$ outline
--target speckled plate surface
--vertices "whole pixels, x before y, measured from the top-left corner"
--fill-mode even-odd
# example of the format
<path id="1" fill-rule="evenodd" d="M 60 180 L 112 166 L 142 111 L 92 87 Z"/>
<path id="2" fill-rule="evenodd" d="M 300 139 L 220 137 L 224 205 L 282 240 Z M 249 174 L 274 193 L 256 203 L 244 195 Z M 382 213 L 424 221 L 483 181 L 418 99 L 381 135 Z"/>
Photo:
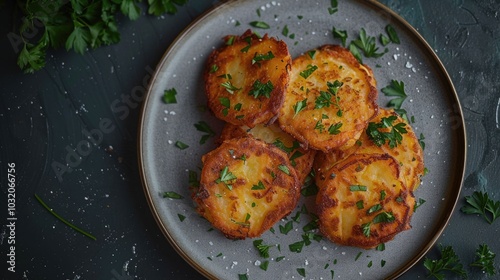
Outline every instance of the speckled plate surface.
<path id="1" fill-rule="evenodd" d="M 431 49 L 412 27 L 382 5 L 371 1 L 339 1 L 337 13 L 329 14 L 330 1 L 270 1 L 251 0 L 227 2 L 211 10 L 185 30 L 168 49 L 158 66 L 145 100 L 140 124 L 138 153 L 144 189 L 153 213 L 163 233 L 182 257 L 205 276 L 214 279 L 238 279 L 238 275 L 247 275 L 249 279 L 291 279 L 296 278 L 319 279 L 343 279 L 364 278 L 369 279 L 394 278 L 404 273 L 424 255 L 440 235 L 453 211 L 462 184 L 465 161 L 465 134 L 462 114 L 454 88 L 445 70 Z M 379 90 L 388 85 L 392 79 L 404 82 L 408 97 L 402 106 L 414 120 L 413 127 L 418 135 L 425 135 L 425 165 L 429 170 L 415 196 L 426 201 L 412 217 L 412 229 L 400 234 L 381 251 L 339 246 L 326 240 L 316 241 L 304 246 L 300 253 L 292 252 L 289 245 L 303 240 L 303 227 L 314 218 L 303 209 L 312 210 L 313 197 L 302 197 L 297 209 L 288 217 L 262 236 L 264 244 L 275 245 L 269 249 L 270 258 L 262 258 L 252 244 L 253 240 L 233 241 L 227 239 L 207 222 L 196 214 L 188 187 L 189 169 L 200 174 L 201 156 L 215 147 L 213 136 L 203 145 L 199 141 L 206 133 L 197 130 L 194 124 L 205 120 L 217 134 L 223 124 L 206 111 L 202 71 L 209 53 L 222 44 L 222 37 L 229 34 L 239 35 L 249 28 L 252 21 L 263 21 L 270 25 L 269 29 L 253 29 L 260 33 L 278 37 L 286 42 L 293 56 L 324 44 L 340 44 L 339 39 L 333 39 L 332 27 L 348 31 L 348 42 L 357 37 L 361 28 L 365 29 L 368 35 L 376 37 L 380 51 L 384 49 L 378 41 L 379 34 L 386 34 L 385 27 L 390 23 L 396 30 L 402 43 L 386 45 L 388 52 L 380 58 L 363 60 L 374 70 Z M 161 100 L 164 91 L 175 87 L 177 104 L 166 104 Z M 293 229 L 286 234 L 280 233 L 279 226 L 293 220 Z M 172 191 L 182 195 L 180 199 L 163 198 L 162 193 Z M 386 106 L 388 99 L 380 92 L 379 105 Z M 190 146 L 180 150 L 175 144 L 178 140 Z M 267 271 L 260 266 L 267 261 Z M 283 35 L 283 29 L 288 29 L 288 36 Z"/>

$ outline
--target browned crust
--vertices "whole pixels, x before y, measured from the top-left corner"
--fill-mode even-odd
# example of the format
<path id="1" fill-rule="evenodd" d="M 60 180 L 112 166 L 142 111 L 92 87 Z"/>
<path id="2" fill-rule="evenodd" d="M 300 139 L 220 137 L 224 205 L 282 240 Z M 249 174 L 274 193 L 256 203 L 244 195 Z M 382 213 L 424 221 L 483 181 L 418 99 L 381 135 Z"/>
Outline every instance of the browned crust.
<path id="1" fill-rule="evenodd" d="M 289 81 L 289 68 L 291 64 L 291 58 L 286 43 L 270 37 L 266 33 L 261 39 L 250 30 L 248 30 L 240 36 L 225 36 L 225 42 L 234 38 L 233 43 L 214 50 L 208 58 L 204 74 L 205 86 L 208 102 L 208 106 L 216 117 L 232 124 L 252 127 L 260 123 L 273 123 L 284 100 L 285 91 Z M 270 82 L 274 86 L 269 98 L 262 96 L 256 98 L 248 94 L 257 80 L 264 84 Z M 275 57 L 271 59 L 252 63 L 252 59 L 257 55 L 267 54 L 270 50 Z M 239 89 L 231 93 L 220 84 L 230 82 L 234 87 Z M 220 98 L 226 98 L 231 101 L 229 109 L 221 103 Z M 240 51 L 248 46 L 251 41 L 247 52 Z M 213 65 L 217 65 L 217 71 L 213 70 Z M 241 104 L 239 109 L 234 105 Z"/>
<path id="2" fill-rule="evenodd" d="M 216 149 L 203 156 L 203 167 L 201 175 L 200 186 L 193 198 L 197 205 L 197 211 L 223 233 L 227 237 L 233 239 L 240 239 L 256 237 L 269 229 L 279 220 L 290 213 L 295 207 L 300 196 L 300 184 L 295 171 L 290 163 L 286 154 L 277 148 L 262 141 L 249 137 L 232 139 L 225 141 Z M 223 182 L 217 181 L 221 176 L 221 172 L 226 166 L 237 178 L 230 181 L 231 189 Z M 261 181 L 265 187 L 264 189 L 251 189 Z M 280 170 L 277 166 L 286 166 L 288 174 Z M 248 213 L 250 219 L 245 219 Z"/>

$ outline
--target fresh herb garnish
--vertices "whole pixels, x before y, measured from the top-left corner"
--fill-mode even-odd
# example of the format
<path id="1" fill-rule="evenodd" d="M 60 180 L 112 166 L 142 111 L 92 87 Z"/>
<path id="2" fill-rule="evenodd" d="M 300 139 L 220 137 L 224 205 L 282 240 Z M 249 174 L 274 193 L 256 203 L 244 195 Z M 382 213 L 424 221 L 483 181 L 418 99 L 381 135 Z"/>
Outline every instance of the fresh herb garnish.
<path id="1" fill-rule="evenodd" d="M 443 248 L 440 244 L 441 258 L 436 260 L 430 259 L 426 257 L 424 260 L 424 266 L 429 272 L 428 277 L 433 276 L 437 279 L 445 279 L 444 271 L 448 271 L 454 273 L 458 275 L 463 279 L 467 279 L 467 274 L 462 265 L 459 258 L 456 254 L 451 246 L 444 246 Z"/>
<path id="2" fill-rule="evenodd" d="M 253 21 L 249 23 L 252 27 L 264 29 L 269 29 L 270 27 L 270 25 L 265 22 L 261 21 Z"/>
<path id="3" fill-rule="evenodd" d="M 273 143 L 273 145 L 277 147 L 288 154 L 289 154 L 296 149 L 300 147 L 300 143 L 297 141 L 293 141 L 292 145 L 291 147 L 287 147 L 280 139 L 276 139 Z"/>
<path id="4" fill-rule="evenodd" d="M 205 121 L 199 121 L 198 123 L 194 124 L 194 125 L 198 132 L 199 131 L 205 133 L 201 138 L 199 142 L 200 144 L 204 144 L 210 137 L 214 137 L 215 135 L 215 133 Z"/>
<path id="5" fill-rule="evenodd" d="M 391 42 L 396 44 L 400 44 L 400 40 L 395 29 L 391 24 L 387 25 L 385 29 L 389 37 Z"/>
<path id="6" fill-rule="evenodd" d="M 199 187 L 200 183 L 199 181 L 197 172 L 192 170 L 189 170 L 188 173 L 188 183 L 190 187 Z"/>
<path id="7" fill-rule="evenodd" d="M 80 233 L 94 240 L 96 240 L 96 237 L 95 237 L 91 234 L 77 227 L 66 220 L 59 215 L 50 207 L 36 194 L 34 194 L 35 197 L 38 202 L 50 213 L 62 222 L 71 228 Z"/>
<path id="8" fill-rule="evenodd" d="M 273 91 L 274 87 L 271 81 L 269 81 L 265 84 L 260 81 L 261 80 L 256 80 L 252 86 L 251 91 L 250 89 L 249 95 L 253 96 L 254 98 L 258 98 L 262 96 L 268 98 L 270 98 L 270 93 Z"/>
<path id="9" fill-rule="evenodd" d="M 233 93 L 239 90 L 241 90 L 242 89 L 235 86 L 230 82 L 232 81 L 224 81 L 226 82 L 222 82 L 220 85 L 225 88 L 227 92 L 231 93 L 229 94 L 235 94 Z"/>
<path id="10" fill-rule="evenodd" d="M 420 199 L 416 200 L 413 210 L 415 213 L 417 209 L 417 208 L 424 204 L 426 201 L 425 199 L 419 198 Z"/>
<path id="11" fill-rule="evenodd" d="M 299 275 L 303 277 L 307 276 L 306 275 L 306 273 L 305 268 L 298 268 L 296 269 Z"/>
<path id="12" fill-rule="evenodd" d="M 496 271 L 494 261 L 496 254 L 492 252 L 488 246 L 489 245 L 483 244 L 477 248 L 477 249 L 475 254 L 476 258 L 474 262 L 470 264 L 470 266 L 475 267 L 477 267 L 482 271 L 486 273 L 490 276 L 496 275 Z"/>
<path id="13" fill-rule="evenodd" d="M 222 114 L 225 116 L 227 116 L 230 108 L 230 99 L 226 97 L 219 97 L 219 101 L 220 103 L 224 108 L 222 110 Z"/>
<path id="14" fill-rule="evenodd" d="M 343 84 L 343 83 L 337 80 L 336 79 L 333 83 L 331 82 L 327 82 L 327 87 L 328 92 L 322 91 L 320 91 L 320 95 L 316 98 L 315 103 L 315 109 L 319 109 L 324 107 L 328 107 L 332 104 L 336 104 L 335 105 L 338 109 L 337 116 L 342 116 L 342 111 L 339 104 L 340 98 L 337 94 L 338 94 L 338 91 Z M 333 95 L 333 97 L 336 97 L 334 101 L 331 100 Z"/>
<path id="15" fill-rule="evenodd" d="M 120 12 L 132 20 L 137 20 L 142 13 L 137 1 L 125 0 L 121 1 L 17 1 L 22 8 L 22 21 L 16 33 L 12 32 L 8 36 L 13 44 L 16 53 L 19 53 L 17 63 L 24 72 L 29 73 L 42 69 L 46 63 L 46 56 L 49 48 L 57 49 L 64 46 L 67 51 L 72 49 L 77 53 L 83 54 L 88 48 L 95 49 L 105 45 L 117 44 L 120 40 L 117 21 Z M 148 13 L 158 16 L 166 13 L 173 14 L 177 12 L 177 5 L 184 5 L 188 0 L 147 0 Z"/>
<path id="16" fill-rule="evenodd" d="M 234 174 L 228 170 L 228 166 L 226 166 L 221 170 L 220 175 L 220 177 L 215 181 L 217 184 L 221 183 L 221 182 L 225 184 L 226 187 L 230 190 L 232 190 L 232 186 L 231 184 L 227 184 L 238 178 Z"/>
<path id="17" fill-rule="evenodd" d="M 312 73 L 318 69 L 318 66 L 314 65 L 308 65 L 307 68 L 299 73 L 304 79 L 307 79 Z"/>
<path id="18" fill-rule="evenodd" d="M 253 185 L 251 189 L 252 190 L 261 190 L 265 189 L 265 187 L 263 183 L 261 183 L 263 182 L 259 180 L 258 184 L 257 185 Z"/>
<path id="19" fill-rule="evenodd" d="M 248 280 L 248 275 L 246 274 L 238 274 L 238 280 Z"/>
<path id="20" fill-rule="evenodd" d="M 243 40 L 247 42 L 247 46 L 243 47 L 240 51 L 240 52 L 245 53 L 247 53 L 250 47 L 251 47 L 251 43 L 252 37 L 250 36 L 247 37 Z"/>
<path id="21" fill-rule="evenodd" d="M 375 224 L 378 223 L 386 222 L 389 223 L 389 222 L 393 222 L 395 219 L 394 215 L 390 212 L 383 212 L 381 213 L 376 215 L 373 220 L 372 222 Z"/>
<path id="22" fill-rule="evenodd" d="M 354 192 L 355 191 L 367 191 L 367 186 L 361 185 L 352 185 L 349 187 L 350 191 Z"/>
<path id="23" fill-rule="evenodd" d="M 357 47 L 363 51 L 364 56 L 368 58 L 371 57 L 376 58 L 380 57 L 385 54 L 387 51 L 386 49 L 384 52 L 378 52 L 378 47 L 376 47 L 376 42 L 375 37 L 370 36 L 366 35 L 366 32 L 364 28 L 361 28 L 359 36 L 359 38 L 351 42 Z"/>
<path id="24" fill-rule="evenodd" d="M 174 191 L 167 191 L 163 193 L 162 196 L 164 198 L 178 199 L 182 199 L 183 197 L 183 196 L 179 194 Z"/>
<path id="25" fill-rule="evenodd" d="M 478 214 L 482 216 L 490 225 L 500 216 L 500 201 L 495 201 L 489 198 L 488 194 L 480 191 L 476 191 L 470 196 L 465 197 L 467 204 L 461 208 L 461 211 L 466 214 Z"/>
<path id="26" fill-rule="evenodd" d="M 392 96 L 397 97 L 392 99 L 388 102 L 387 106 L 393 108 L 399 113 L 397 110 L 400 110 L 403 102 L 404 102 L 407 97 L 407 95 L 405 92 L 405 87 L 404 82 L 400 81 L 392 80 L 390 85 L 386 86 L 380 90 L 387 96 Z"/>
<path id="27" fill-rule="evenodd" d="M 401 144 L 403 138 L 402 134 L 407 134 L 406 125 L 404 122 L 393 124 L 397 119 L 397 116 L 391 116 L 387 117 L 383 117 L 379 123 L 369 122 L 366 132 L 371 140 L 379 147 L 385 144 L 386 140 L 391 148 L 397 147 L 398 144 Z M 380 130 L 386 128 L 392 128 L 389 132 L 382 131 Z"/>
<path id="28" fill-rule="evenodd" d="M 293 229 L 293 221 L 289 221 L 283 226 L 284 225 L 279 225 L 279 227 L 280 233 L 285 234 L 285 235 Z"/>
<path id="29" fill-rule="evenodd" d="M 338 122 L 338 123 L 330 125 L 330 127 L 328 129 L 329 134 L 334 135 L 336 135 L 340 133 L 341 132 L 340 129 L 341 128 L 343 124 L 340 122 Z"/>
<path id="30" fill-rule="evenodd" d="M 363 209 L 364 207 L 364 201 L 362 200 L 360 200 L 356 202 L 356 205 L 357 209 Z"/>
<path id="31" fill-rule="evenodd" d="M 378 211 L 382 209 L 382 205 L 381 204 L 377 204 L 371 207 L 366 211 L 368 213 L 366 214 L 371 214 Z"/>
<path id="32" fill-rule="evenodd" d="M 288 167 L 285 165 L 278 165 L 278 169 L 284 173 L 288 175 L 290 175 L 290 171 Z"/>
<path id="33" fill-rule="evenodd" d="M 172 104 L 177 103 L 176 96 L 177 92 L 175 88 L 173 88 L 165 90 L 162 98 L 163 102 L 167 104 Z"/>
<path id="34" fill-rule="evenodd" d="M 180 221 L 183 222 L 184 221 L 186 217 L 185 216 L 181 214 L 177 214 Z"/>
<path id="35" fill-rule="evenodd" d="M 176 147 L 182 150 L 186 149 L 190 146 L 186 144 L 181 141 L 176 141 L 175 144 Z"/>
<path id="36" fill-rule="evenodd" d="M 303 99 L 305 100 L 299 101 L 294 105 L 293 104 L 294 113 L 294 117 L 301 111 L 305 109 L 307 106 L 307 98 Z"/>
<path id="37" fill-rule="evenodd" d="M 328 9 L 329 14 L 331 15 L 337 12 L 338 12 L 338 1 L 336 0 L 331 0 L 330 3 L 330 7 Z"/>
<path id="38" fill-rule="evenodd" d="M 270 51 L 266 54 L 257 54 L 257 52 L 251 62 L 252 64 L 252 65 L 256 63 L 260 66 L 260 62 L 270 60 L 275 57 L 273 53 Z"/>
<path id="39" fill-rule="evenodd" d="M 346 42 L 348 37 L 347 31 L 345 30 L 339 30 L 334 27 L 333 27 L 332 31 L 334 39 L 335 38 L 337 38 L 341 40 L 343 48 L 344 47 L 346 46 Z"/>
<path id="40" fill-rule="evenodd" d="M 282 30 L 282 35 L 286 37 L 288 37 L 289 31 L 288 27 L 289 26 L 285 25 Z"/>
<path id="41" fill-rule="evenodd" d="M 258 240 L 254 240 L 253 243 L 254 247 L 258 249 L 259 255 L 264 258 L 270 258 L 269 251 L 270 248 L 276 246 L 274 245 L 267 245 L 263 244 L 263 240 L 261 239 L 256 239 Z"/>
<path id="42" fill-rule="evenodd" d="M 267 260 L 266 260 L 262 262 L 259 267 L 260 268 L 265 271 L 267 271 L 268 265 L 269 265 L 269 261 Z"/>
<path id="43" fill-rule="evenodd" d="M 289 245 L 289 248 L 291 252 L 300 253 L 302 251 L 303 247 L 305 244 L 305 242 L 303 241 L 299 241 L 294 243 L 293 243 Z"/>

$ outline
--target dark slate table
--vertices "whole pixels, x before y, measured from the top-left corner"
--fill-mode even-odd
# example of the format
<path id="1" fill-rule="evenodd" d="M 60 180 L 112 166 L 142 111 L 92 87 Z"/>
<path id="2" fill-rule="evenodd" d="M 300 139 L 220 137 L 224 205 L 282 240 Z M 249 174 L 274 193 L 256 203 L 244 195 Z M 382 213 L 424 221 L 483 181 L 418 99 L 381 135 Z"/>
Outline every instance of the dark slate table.
<path id="1" fill-rule="evenodd" d="M 191 0 L 173 16 L 141 16 L 136 22 L 120 17 L 119 24 L 122 42 L 80 55 L 62 50 L 49 51 L 46 68 L 33 74 L 23 74 L 16 65 L 16 46 L 10 43 L 7 34 L 12 31 L 13 14 L 12 3 L 2 6 L 0 48 L 0 164 L 2 223 L 0 234 L 0 279 L 199 279 L 203 278 L 174 251 L 160 231 L 151 214 L 141 186 L 136 155 L 137 131 L 141 100 L 130 98 L 131 91 L 136 87 L 146 86 L 147 80 L 168 46 L 183 29 L 198 16 L 218 3 L 217 1 Z M 500 220 L 490 226 L 480 218 L 461 213 L 459 208 L 465 204 L 464 197 L 476 191 L 485 191 L 495 200 L 500 200 L 500 75 L 500 1 L 470 0 L 413 1 L 383 0 L 385 4 L 412 24 L 433 48 L 449 72 L 460 98 L 466 122 L 468 150 L 466 172 L 460 200 L 448 225 L 436 244 L 452 245 L 473 280 L 488 277 L 467 265 L 474 260 L 474 253 L 479 244 L 487 242 L 493 252 L 500 254 Z M 15 273 L 8 272 L 9 236 L 12 230 L 7 219 L 7 177 L 9 163 L 15 163 L 16 180 Z M 45 211 L 35 198 L 35 193 L 60 214 L 98 237 L 96 241 L 78 234 Z M 421 260 L 401 278 L 406 279 L 425 278 L 426 271 Z M 426 256 L 436 259 L 439 255 L 436 245 Z M 69 167 L 56 172 L 54 168 L 57 163 Z M 81 160 L 73 154 L 76 148 L 83 156 Z M 497 256 L 496 269 L 500 269 L 500 260 Z"/>

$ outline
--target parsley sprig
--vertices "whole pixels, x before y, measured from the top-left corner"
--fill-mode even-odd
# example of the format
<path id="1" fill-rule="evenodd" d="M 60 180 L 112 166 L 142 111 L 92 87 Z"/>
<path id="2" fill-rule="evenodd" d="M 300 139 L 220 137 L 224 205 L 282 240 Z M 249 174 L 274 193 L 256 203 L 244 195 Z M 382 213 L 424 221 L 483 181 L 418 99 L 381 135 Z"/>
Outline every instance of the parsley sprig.
<path id="1" fill-rule="evenodd" d="M 496 254 L 491 251 L 487 244 L 481 244 L 477 249 L 475 254 L 476 258 L 474 262 L 470 264 L 470 266 L 475 267 L 477 267 L 490 276 L 496 275 L 496 271 L 494 261 Z"/>
<path id="2" fill-rule="evenodd" d="M 466 214 L 478 214 L 482 216 L 490 225 L 500 216 L 500 201 L 495 201 L 489 198 L 488 194 L 480 191 L 476 191 L 470 196 L 465 197 L 467 204 L 461 208 L 461 211 Z"/>
<path id="3" fill-rule="evenodd" d="M 463 279 L 467 279 L 467 274 L 462 265 L 459 258 L 456 254 L 451 246 L 444 246 L 443 248 L 440 244 L 441 258 L 436 260 L 425 257 L 424 264 L 425 268 L 429 270 L 429 277 L 432 276 L 439 280 L 445 279 L 445 275 L 444 272 L 447 271 L 454 273 L 458 275 Z"/>
<path id="4" fill-rule="evenodd" d="M 46 63 L 46 55 L 49 48 L 56 49 L 64 46 L 67 51 L 73 50 L 82 55 L 88 48 L 95 49 L 101 46 L 115 44 L 120 41 L 120 34 L 118 30 L 117 19 L 120 12 L 132 20 L 138 19 L 142 13 L 137 0 L 94 1 L 74 0 L 71 1 L 18 1 L 18 7 L 22 14 L 21 23 L 16 33 L 11 33 L 11 38 L 17 42 L 15 48 L 19 54 L 17 64 L 26 73 L 32 73 L 43 68 Z M 189 0 L 148 0 L 148 13 L 158 16 L 166 13 L 173 14 L 177 12 L 177 6 L 184 5 Z"/>
<path id="5" fill-rule="evenodd" d="M 230 183 L 237 178 L 233 173 L 228 170 L 228 166 L 226 166 L 221 170 L 220 175 L 220 176 L 215 182 L 218 184 L 222 182 L 229 190 L 232 190 L 232 186 Z"/>
<path id="6" fill-rule="evenodd" d="M 390 116 L 388 117 L 383 117 L 379 123 L 371 122 L 368 125 L 366 132 L 371 140 L 378 146 L 384 145 L 387 141 L 391 149 L 392 148 L 397 147 L 398 144 L 401 144 L 403 138 L 402 134 L 407 134 L 406 125 L 403 121 L 394 125 L 394 121 L 398 120 L 396 116 Z M 389 132 L 383 130 L 387 128 L 391 128 Z"/>
<path id="7" fill-rule="evenodd" d="M 400 116 L 404 117 L 406 116 L 406 112 L 405 110 L 401 108 L 403 103 L 406 99 L 407 95 L 405 91 L 405 85 L 403 81 L 392 80 L 390 84 L 380 90 L 385 94 L 385 96 L 395 97 L 388 102 L 387 106 L 393 108 L 394 108 L 395 112 L 399 114 Z"/>

